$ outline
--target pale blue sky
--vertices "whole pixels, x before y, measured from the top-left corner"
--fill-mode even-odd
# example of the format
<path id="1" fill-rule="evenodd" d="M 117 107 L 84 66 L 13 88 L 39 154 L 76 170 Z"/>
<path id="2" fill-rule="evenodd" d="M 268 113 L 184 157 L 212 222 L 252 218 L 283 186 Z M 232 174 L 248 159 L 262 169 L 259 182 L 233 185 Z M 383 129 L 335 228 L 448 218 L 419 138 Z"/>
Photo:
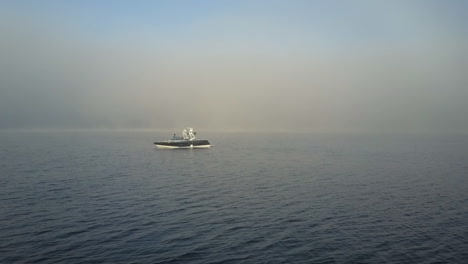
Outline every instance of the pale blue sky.
<path id="1" fill-rule="evenodd" d="M 0 128 L 74 127 L 95 128 L 104 127 L 173 128 L 189 125 L 219 129 L 264 130 L 272 128 L 296 131 L 468 131 L 468 126 L 463 121 L 468 112 L 464 102 L 468 95 L 466 71 L 468 52 L 467 1 L 364 1 L 0 1 L 0 32 L 4 37 L 0 42 L 1 67 Z M 204 120 L 193 125 L 191 120 Z M 169 96 L 176 91 L 178 98 Z M 185 114 L 176 119 L 172 115 Z"/>

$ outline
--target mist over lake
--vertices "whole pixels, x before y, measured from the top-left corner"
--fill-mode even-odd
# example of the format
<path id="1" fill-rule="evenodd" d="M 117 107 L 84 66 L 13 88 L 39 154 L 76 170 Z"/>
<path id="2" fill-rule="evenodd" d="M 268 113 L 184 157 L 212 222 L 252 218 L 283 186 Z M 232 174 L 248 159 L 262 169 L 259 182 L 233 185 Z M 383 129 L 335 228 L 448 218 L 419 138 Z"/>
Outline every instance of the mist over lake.
<path id="1" fill-rule="evenodd" d="M 467 5 L 465 1 L 355 1 L 351 3 L 311 1 L 241 1 L 229 2 L 207 1 L 184 3 L 168 1 L 130 3 L 107 1 L 81 1 L 73 3 L 22 1 L 3 1 L 0 5 L 0 70 L 0 129 L 162 129 L 179 130 L 186 126 L 217 131 L 268 131 L 353 133 L 360 132 L 383 133 L 466 133 L 468 129 L 467 115 L 468 79 L 466 74 L 468 55 Z"/>
<path id="2" fill-rule="evenodd" d="M 468 258 L 468 121 L 468 2 L 460 0 L 330 1 L 243 1 L 112 1 L 0 0 L 0 263 L 399 263 L 465 263 Z M 184 127 L 194 127 L 196 134 L 180 135 Z"/>

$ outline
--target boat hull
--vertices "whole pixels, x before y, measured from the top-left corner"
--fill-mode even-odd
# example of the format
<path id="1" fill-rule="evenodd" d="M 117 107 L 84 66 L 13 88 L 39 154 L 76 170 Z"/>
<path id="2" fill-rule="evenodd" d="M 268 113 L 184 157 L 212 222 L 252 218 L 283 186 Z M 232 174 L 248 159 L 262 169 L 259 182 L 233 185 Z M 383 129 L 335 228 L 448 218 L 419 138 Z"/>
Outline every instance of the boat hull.
<path id="1" fill-rule="evenodd" d="M 212 147 L 208 140 L 167 140 L 169 141 L 154 142 L 154 143 L 158 148 L 163 149 L 184 149 L 203 148 L 208 148 Z"/>

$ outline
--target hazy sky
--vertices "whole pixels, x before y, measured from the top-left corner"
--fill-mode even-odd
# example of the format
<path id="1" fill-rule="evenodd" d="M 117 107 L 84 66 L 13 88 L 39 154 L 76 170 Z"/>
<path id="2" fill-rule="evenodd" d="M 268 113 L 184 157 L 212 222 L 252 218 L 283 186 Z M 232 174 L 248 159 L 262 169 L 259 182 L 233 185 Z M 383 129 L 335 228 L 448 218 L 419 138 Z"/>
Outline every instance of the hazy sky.
<path id="1" fill-rule="evenodd" d="M 341 132 L 468 132 L 468 1 L 438 0 L 364 1 L 88 1 L 0 1 L 0 129 L 55 128 L 138 128 L 179 129 L 190 125 L 200 130 L 257 130 Z"/>

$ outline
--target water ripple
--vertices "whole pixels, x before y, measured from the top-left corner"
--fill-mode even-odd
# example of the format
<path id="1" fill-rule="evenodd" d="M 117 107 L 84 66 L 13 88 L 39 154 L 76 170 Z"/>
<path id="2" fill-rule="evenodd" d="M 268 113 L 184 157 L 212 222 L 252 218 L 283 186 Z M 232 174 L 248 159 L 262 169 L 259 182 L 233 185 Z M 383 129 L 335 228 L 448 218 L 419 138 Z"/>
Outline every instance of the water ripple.
<path id="1" fill-rule="evenodd" d="M 53 139 L 45 134 L 33 134 L 31 143 L 24 147 L 21 137 L 8 136 L 8 148 L 0 149 L 0 263 L 464 263 L 468 257 L 468 208 L 467 180 L 468 140 L 461 141 L 458 148 L 445 146 L 442 139 L 434 138 L 432 143 L 414 138 L 386 139 L 381 141 L 352 135 L 346 142 L 342 137 L 322 136 L 308 137 L 283 145 L 280 136 L 230 135 L 218 140 L 217 147 L 206 151 L 157 151 L 148 146 L 153 136 L 145 133 L 127 134 L 55 134 Z M 69 145 L 70 140 L 81 144 Z"/>

